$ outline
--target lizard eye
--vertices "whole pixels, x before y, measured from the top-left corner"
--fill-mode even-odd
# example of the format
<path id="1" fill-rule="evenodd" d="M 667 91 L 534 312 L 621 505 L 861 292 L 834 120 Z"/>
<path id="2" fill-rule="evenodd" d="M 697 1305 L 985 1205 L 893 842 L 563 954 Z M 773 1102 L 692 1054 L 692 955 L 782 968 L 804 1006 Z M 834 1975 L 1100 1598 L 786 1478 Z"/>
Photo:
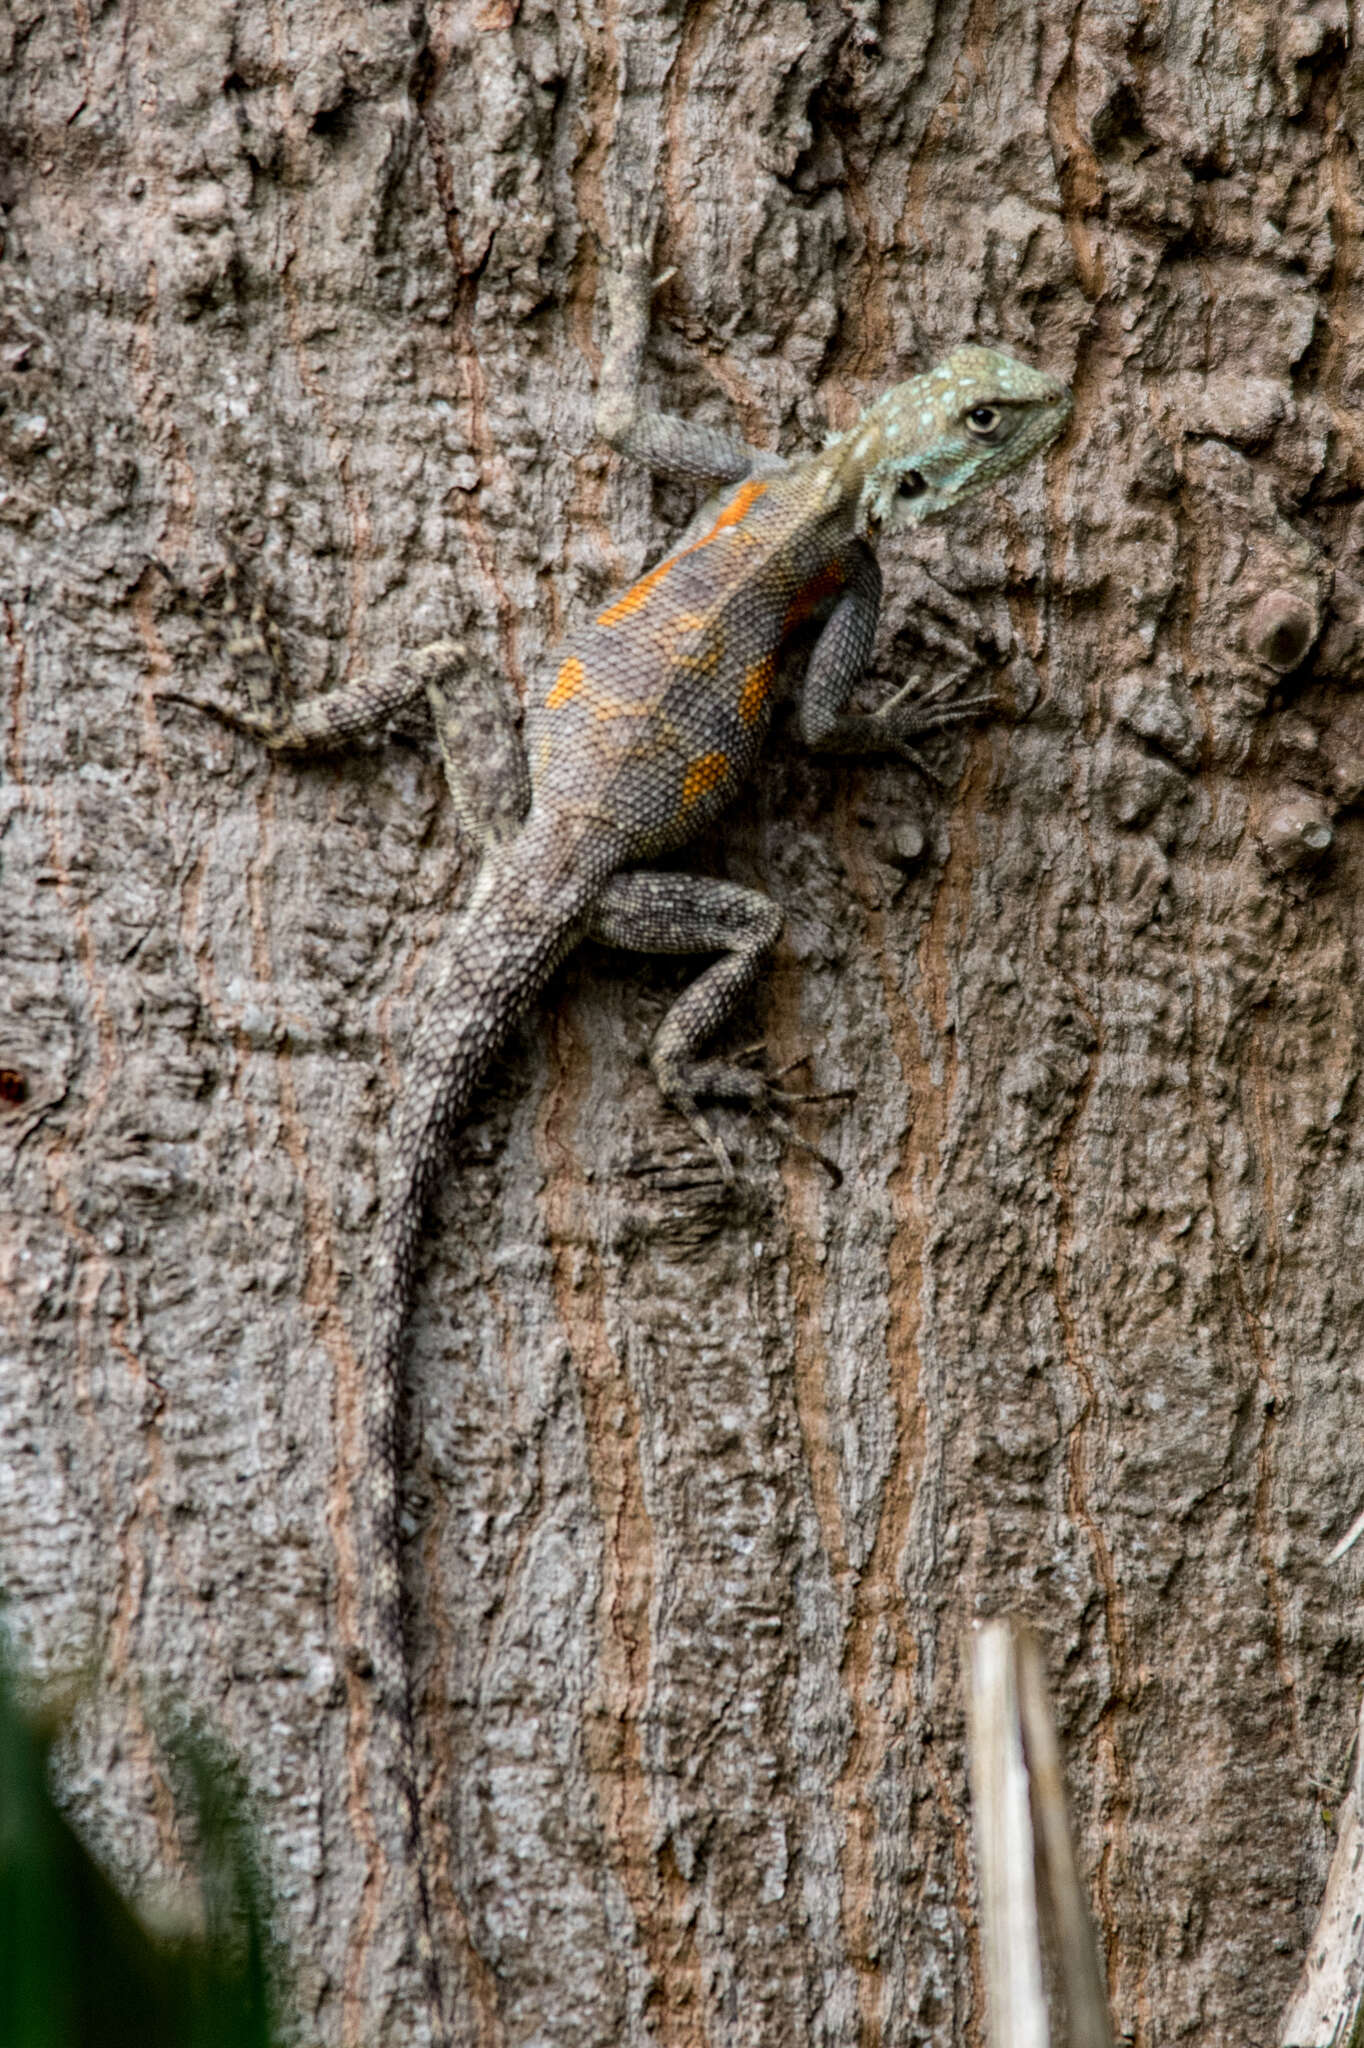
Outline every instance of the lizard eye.
<path id="1" fill-rule="evenodd" d="M 970 432 L 978 438 L 986 439 L 993 438 L 1001 423 L 1002 415 L 998 407 L 982 404 L 972 408 L 965 414 L 965 422 Z"/>
<path id="2" fill-rule="evenodd" d="M 908 501 L 917 498 L 927 489 L 926 481 L 917 470 L 907 470 L 897 479 L 896 492 L 897 499 Z"/>

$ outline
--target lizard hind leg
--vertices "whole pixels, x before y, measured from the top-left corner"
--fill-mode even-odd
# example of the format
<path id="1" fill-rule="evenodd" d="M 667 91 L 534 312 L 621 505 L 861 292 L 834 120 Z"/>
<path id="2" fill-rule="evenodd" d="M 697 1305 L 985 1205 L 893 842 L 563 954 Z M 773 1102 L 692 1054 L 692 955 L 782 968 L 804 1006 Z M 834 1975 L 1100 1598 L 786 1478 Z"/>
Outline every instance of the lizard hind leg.
<path id="1" fill-rule="evenodd" d="M 529 767 L 521 734 L 519 706 L 508 681 L 488 664 L 476 662 L 460 642 L 439 640 L 411 656 L 407 667 L 422 681 L 431 709 L 447 780 L 462 831 L 485 853 L 507 844 L 523 824 L 532 800 Z"/>
<path id="2" fill-rule="evenodd" d="M 651 1047 L 650 1064 L 662 1095 L 685 1119 L 712 1154 L 726 1183 L 734 1181 L 734 1168 L 724 1141 L 699 1107 L 705 1099 L 737 1104 L 760 1114 L 784 1140 L 812 1153 L 839 1179 L 838 1169 L 794 1130 L 781 1110 L 825 1097 L 790 1093 L 775 1086 L 759 1072 L 734 1062 L 700 1058 L 700 1048 L 720 1028 L 755 981 L 782 928 L 782 911 L 762 894 L 715 878 L 647 871 L 619 874 L 606 884 L 589 918 L 586 934 L 614 947 L 657 953 L 717 953 L 720 957 L 686 988 L 667 1013 Z"/>

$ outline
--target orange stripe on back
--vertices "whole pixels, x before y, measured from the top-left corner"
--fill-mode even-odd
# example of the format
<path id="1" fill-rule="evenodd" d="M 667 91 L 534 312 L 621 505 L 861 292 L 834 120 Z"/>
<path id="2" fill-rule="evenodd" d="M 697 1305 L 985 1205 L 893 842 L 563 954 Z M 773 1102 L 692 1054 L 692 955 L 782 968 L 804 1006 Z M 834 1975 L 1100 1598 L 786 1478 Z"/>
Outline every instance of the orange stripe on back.
<path id="1" fill-rule="evenodd" d="M 586 678 L 583 663 L 574 655 L 565 660 L 551 689 L 546 698 L 545 703 L 547 709 L 556 710 L 571 701 L 580 691 Z"/>
<path id="2" fill-rule="evenodd" d="M 766 481 L 750 480 L 736 494 L 731 503 L 720 512 L 711 529 L 692 546 L 703 547 L 721 531 L 738 524 L 768 487 Z"/>
<path id="3" fill-rule="evenodd" d="M 645 603 L 652 590 L 662 581 L 674 564 L 675 557 L 664 561 L 626 590 L 622 596 L 598 617 L 596 624 L 607 627 L 616 625 L 636 611 Z"/>
<path id="4" fill-rule="evenodd" d="M 704 547 L 723 531 L 737 526 L 768 488 L 767 481 L 749 480 L 721 511 L 710 529 L 704 534 L 641 578 L 599 616 L 596 623 L 602 626 L 614 626 L 638 611 L 647 601 L 650 594 L 680 560 Z"/>

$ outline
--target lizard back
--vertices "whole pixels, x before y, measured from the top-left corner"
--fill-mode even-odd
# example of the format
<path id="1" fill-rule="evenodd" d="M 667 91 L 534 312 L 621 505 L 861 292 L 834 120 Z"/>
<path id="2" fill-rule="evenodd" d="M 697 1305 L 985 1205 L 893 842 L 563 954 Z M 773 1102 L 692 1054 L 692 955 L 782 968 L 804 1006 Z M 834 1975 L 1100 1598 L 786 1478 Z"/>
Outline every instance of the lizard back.
<path id="1" fill-rule="evenodd" d="M 781 643 L 847 581 L 846 553 L 857 545 L 805 467 L 742 483 L 727 493 L 699 537 L 686 540 L 562 643 L 548 676 L 532 693 L 526 713 L 526 737 L 536 809 L 580 815 L 594 829 L 609 828 L 623 861 L 649 857 L 683 844 L 717 816 L 752 769 L 768 726 Z"/>

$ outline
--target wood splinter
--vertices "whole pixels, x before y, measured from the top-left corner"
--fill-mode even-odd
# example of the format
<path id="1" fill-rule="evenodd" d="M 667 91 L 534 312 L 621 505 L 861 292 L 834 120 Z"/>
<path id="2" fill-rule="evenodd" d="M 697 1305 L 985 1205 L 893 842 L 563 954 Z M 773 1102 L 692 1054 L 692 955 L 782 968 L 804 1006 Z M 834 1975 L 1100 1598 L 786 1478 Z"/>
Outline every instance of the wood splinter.
<path id="1" fill-rule="evenodd" d="M 990 2048 L 1114 2048 L 1096 1937 L 1076 1864 L 1066 1808 L 1058 1742 L 1046 1690 L 1041 1647 L 1032 1629 L 1017 1621 L 999 1618 L 979 1625 L 968 1640 L 968 1736 Z"/>

